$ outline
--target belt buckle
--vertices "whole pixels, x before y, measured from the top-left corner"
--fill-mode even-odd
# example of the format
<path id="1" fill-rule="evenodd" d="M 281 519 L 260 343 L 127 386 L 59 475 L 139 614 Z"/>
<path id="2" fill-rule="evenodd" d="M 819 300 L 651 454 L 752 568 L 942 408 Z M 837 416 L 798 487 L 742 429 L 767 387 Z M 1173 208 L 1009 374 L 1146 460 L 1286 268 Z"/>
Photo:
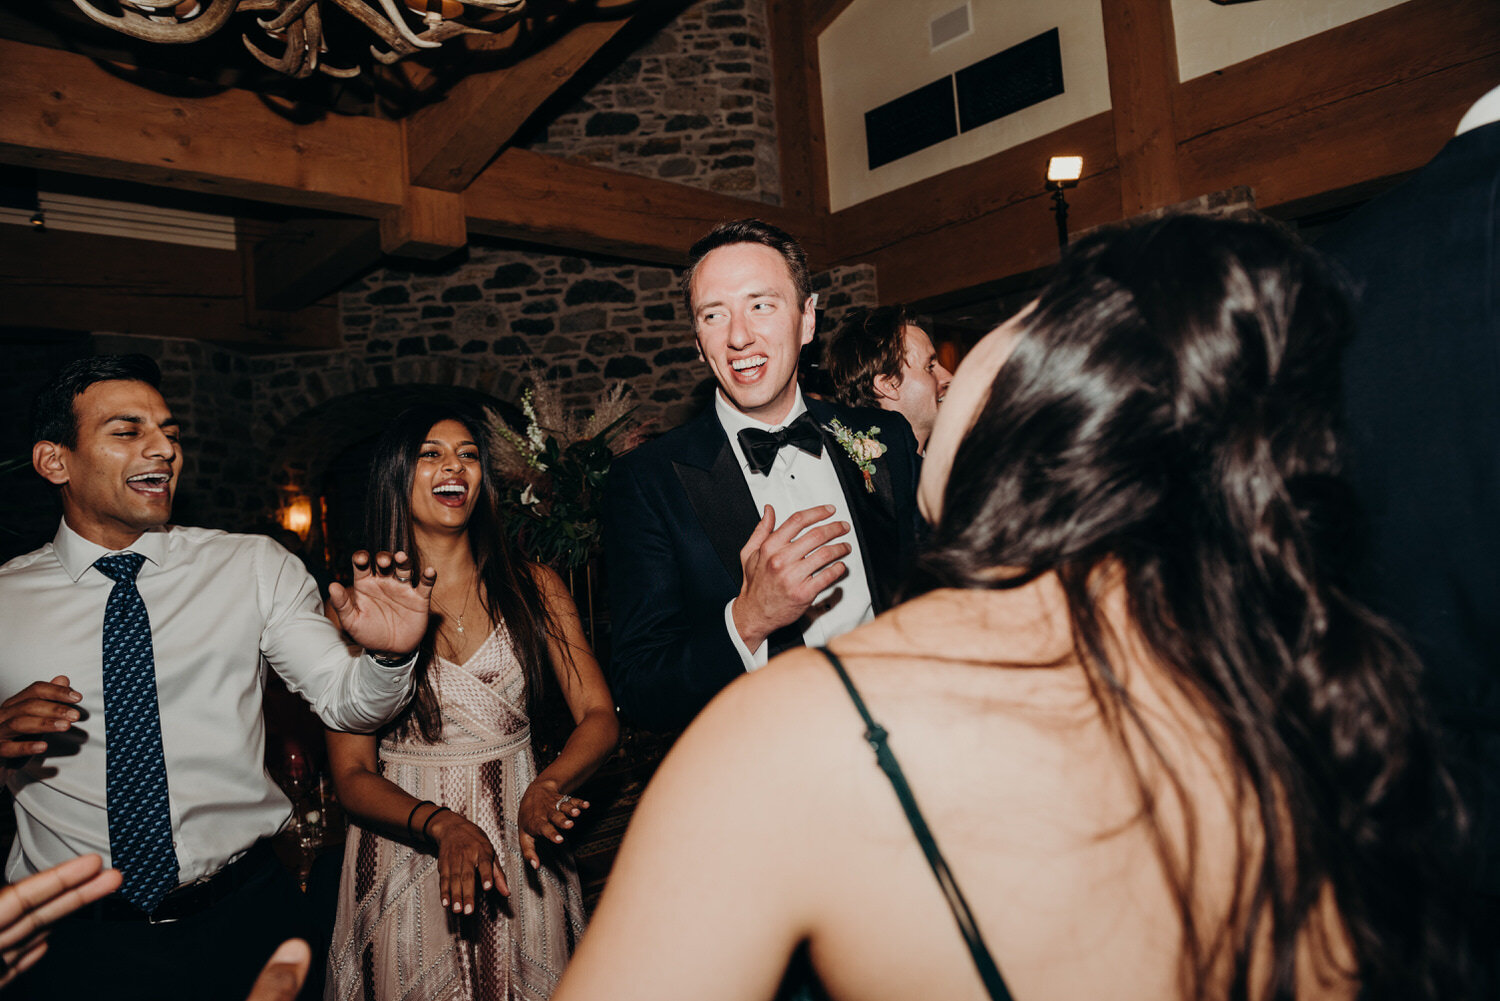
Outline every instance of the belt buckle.
<path id="1" fill-rule="evenodd" d="M 157 912 L 175 896 L 179 900 L 191 894 L 186 892 L 202 887 L 214 879 L 219 873 L 212 873 L 198 878 L 190 882 L 180 885 L 165 895 L 157 905 L 157 909 L 146 915 L 147 923 L 153 925 L 162 925 L 180 922 L 186 915 L 180 914 L 158 917 Z"/>

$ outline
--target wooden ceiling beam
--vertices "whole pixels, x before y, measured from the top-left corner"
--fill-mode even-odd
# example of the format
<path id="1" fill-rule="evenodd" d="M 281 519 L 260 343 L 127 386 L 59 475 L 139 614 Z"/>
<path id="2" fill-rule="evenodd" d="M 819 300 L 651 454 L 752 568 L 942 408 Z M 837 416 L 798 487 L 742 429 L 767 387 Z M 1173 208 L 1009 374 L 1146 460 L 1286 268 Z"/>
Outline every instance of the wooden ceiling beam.
<path id="1" fill-rule="evenodd" d="M 691 243 L 720 222 L 754 216 L 781 227 L 803 240 L 815 265 L 826 259 L 819 227 L 811 234 L 808 217 L 797 211 L 513 148 L 503 151 L 463 194 L 470 232 L 538 243 L 577 251 L 680 266 Z"/>
<path id="2" fill-rule="evenodd" d="M 379 224 L 381 248 L 388 254 L 432 260 L 440 259 L 464 247 L 468 239 L 463 195 L 457 193 L 412 185 L 406 188 L 402 206 L 384 215 Z"/>
<path id="3" fill-rule="evenodd" d="M 272 110 L 259 95 L 234 89 L 185 101 L 123 81 L 85 56 L 0 39 L 0 162 L 51 170 L 111 178 L 313 209 L 375 216 L 402 202 L 402 173 L 399 125 L 379 119 L 330 115 L 314 122 L 297 122 Z"/>
<path id="4" fill-rule="evenodd" d="M 453 86 L 443 100 L 418 112 L 406 121 L 405 138 L 413 185 L 452 192 L 464 191 L 542 103 L 579 71 L 629 20 L 625 18 L 584 22 L 522 54 L 525 58 L 509 67 L 466 77 Z"/>

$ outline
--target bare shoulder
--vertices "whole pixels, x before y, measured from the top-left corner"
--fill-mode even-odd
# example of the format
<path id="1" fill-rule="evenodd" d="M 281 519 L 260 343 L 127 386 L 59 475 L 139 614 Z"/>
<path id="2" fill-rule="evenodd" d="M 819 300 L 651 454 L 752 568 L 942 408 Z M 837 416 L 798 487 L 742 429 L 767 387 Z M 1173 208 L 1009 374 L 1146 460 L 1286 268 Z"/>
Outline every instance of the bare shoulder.
<path id="1" fill-rule="evenodd" d="M 561 593 L 569 593 L 567 587 L 560 574 L 552 568 L 544 564 L 535 562 L 526 564 L 537 587 L 541 590 L 544 595 L 551 596 Z"/>
<path id="2" fill-rule="evenodd" d="M 693 754 L 709 754 L 735 760 L 733 767 L 766 770 L 790 763 L 804 773 L 818 749 L 827 745 L 830 714 L 849 712 L 839 684 L 826 659 L 812 650 L 800 649 L 777 657 L 767 666 L 739 678 L 715 697 L 684 734 L 678 745 L 686 744 Z M 755 755 L 744 755 L 747 745 L 756 747 Z"/>

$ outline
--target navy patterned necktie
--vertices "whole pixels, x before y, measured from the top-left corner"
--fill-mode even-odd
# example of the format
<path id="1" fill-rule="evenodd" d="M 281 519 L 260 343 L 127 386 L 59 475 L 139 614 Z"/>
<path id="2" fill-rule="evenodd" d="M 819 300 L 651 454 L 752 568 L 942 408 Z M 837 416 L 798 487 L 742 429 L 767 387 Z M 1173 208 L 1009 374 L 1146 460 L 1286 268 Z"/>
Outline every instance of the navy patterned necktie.
<path id="1" fill-rule="evenodd" d="M 145 557 L 129 552 L 99 558 L 93 566 L 115 581 L 105 609 L 103 635 L 103 677 L 106 735 L 106 782 L 109 840 L 113 866 L 123 873 L 120 895 L 149 914 L 178 883 L 179 869 L 173 843 L 167 778 L 161 733 L 150 621 L 135 581 Z"/>

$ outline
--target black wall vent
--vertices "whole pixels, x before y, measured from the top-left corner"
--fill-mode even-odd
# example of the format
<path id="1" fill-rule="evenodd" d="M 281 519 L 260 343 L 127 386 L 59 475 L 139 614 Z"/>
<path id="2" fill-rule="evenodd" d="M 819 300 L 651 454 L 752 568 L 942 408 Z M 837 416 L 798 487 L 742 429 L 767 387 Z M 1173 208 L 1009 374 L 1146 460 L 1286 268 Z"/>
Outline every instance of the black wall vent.
<path id="1" fill-rule="evenodd" d="M 871 170 L 953 137 L 958 133 L 954 104 L 952 78 L 944 77 L 865 113 L 865 127 L 869 166 Z"/>
<path id="2" fill-rule="evenodd" d="M 1064 92 L 1058 29 L 1055 28 L 960 70 L 955 75 L 960 129 L 966 132 Z"/>

